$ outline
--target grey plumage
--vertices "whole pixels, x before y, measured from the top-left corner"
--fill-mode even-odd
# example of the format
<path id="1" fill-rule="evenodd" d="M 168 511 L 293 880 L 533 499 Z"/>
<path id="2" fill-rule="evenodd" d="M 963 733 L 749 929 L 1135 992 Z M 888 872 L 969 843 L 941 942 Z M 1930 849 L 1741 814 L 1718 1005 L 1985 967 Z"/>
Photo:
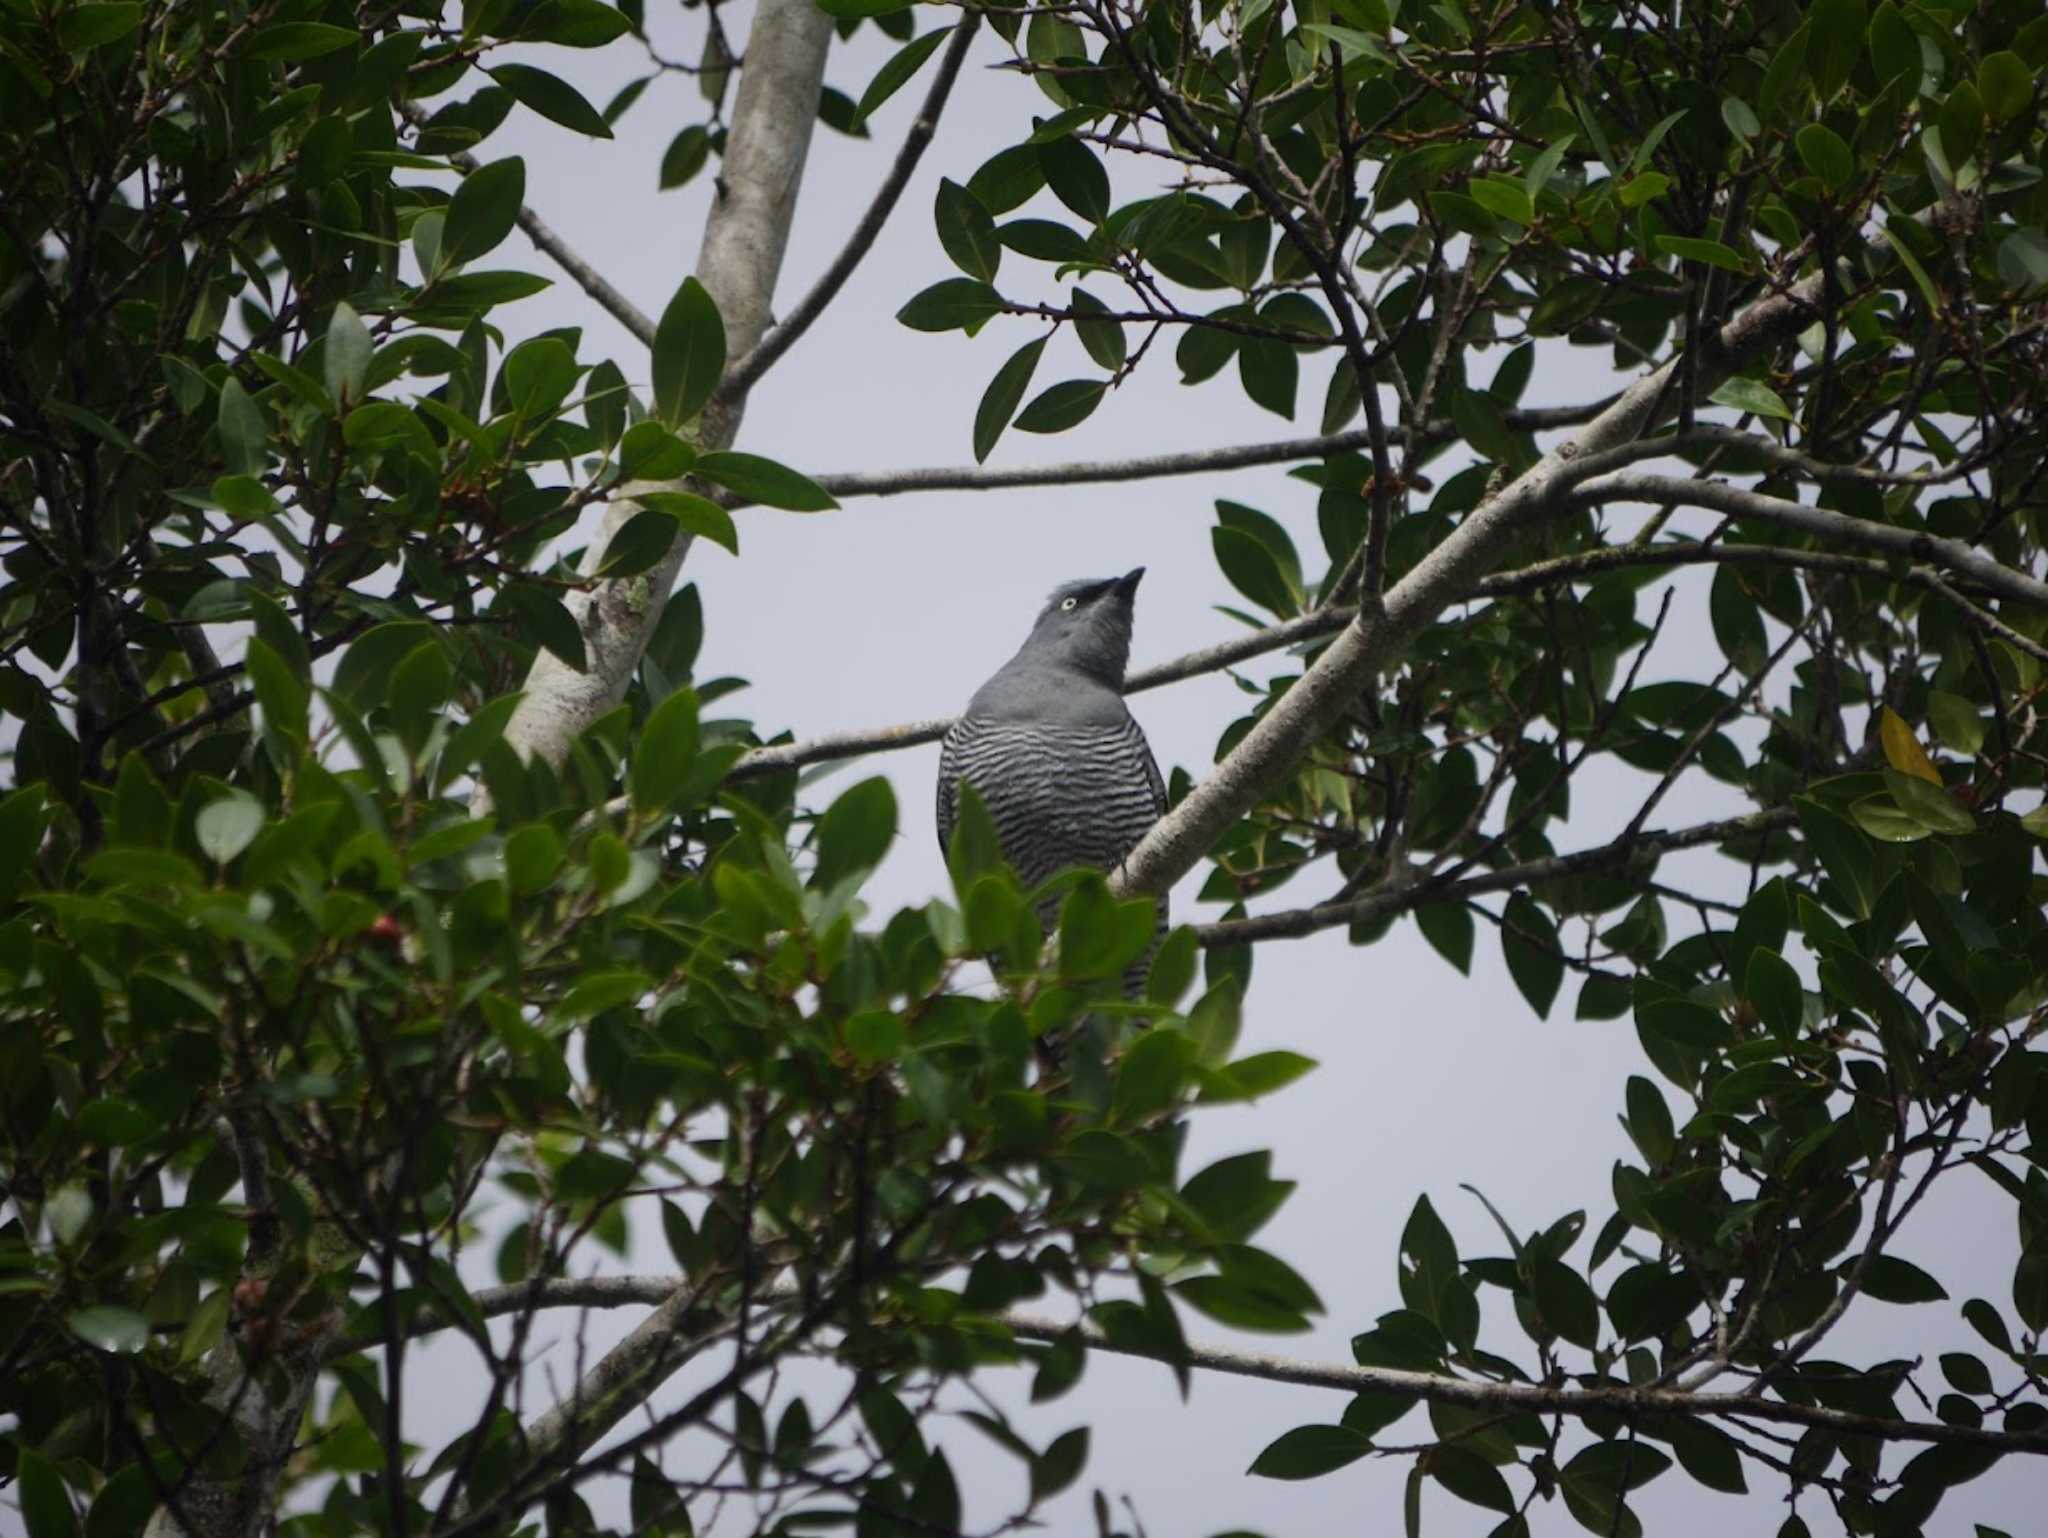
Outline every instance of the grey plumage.
<path id="1" fill-rule="evenodd" d="M 943 739 L 936 816 L 942 850 L 950 845 L 961 781 L 971 782 L 989 812 L 1005 856 L 1028 887 L 1074 866 L 1113 870 L 1167 809 L 1164 783 L 1143 732 L 1127 710 L 1121 693 L 1129 652 L 1134 597 L 1143 567 L 1120 578 L 1070 582 L 1053 591 L 1022 648 L 975 693 L 962 717 Z"/>

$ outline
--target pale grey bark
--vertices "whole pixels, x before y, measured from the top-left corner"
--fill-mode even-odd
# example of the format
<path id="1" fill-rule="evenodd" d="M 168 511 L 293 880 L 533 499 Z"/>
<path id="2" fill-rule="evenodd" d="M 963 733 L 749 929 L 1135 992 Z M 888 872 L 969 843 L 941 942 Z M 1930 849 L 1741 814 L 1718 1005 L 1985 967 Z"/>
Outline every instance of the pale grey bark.
<path id="1" fill-rule="evenodd" d="M 695 274 L 719 307 L 730 357 L 753 351 L 768 328 L 773 291 L 784 259 L 795 202 L 816 118 L 832 21 L 810 0 L 761 0 L 751 28 L 720 175 L 720 190 L 705 229 Z M 519 753 L 559 763 L 576 736 L 618 702 L 636 669 L 691 542 L 681 537 L 658 565 L 637 576 L 598 583 L 569 604 L 582 632 L 588 668 L 580 673 L 548 652 L 539 653 L 524 685 L 524 697 L 506 729 L 506 739 Z M 585 553 L 582 572 L 597 571 L 612 537 L 638 509 L 631 497 L 676 483 L 627 483 L 609 504 L 601 531 Z M 695 426 L 699 448 L 727 447 L 736 436 L 745 404 L 743 394 L 708 405 Z"/>

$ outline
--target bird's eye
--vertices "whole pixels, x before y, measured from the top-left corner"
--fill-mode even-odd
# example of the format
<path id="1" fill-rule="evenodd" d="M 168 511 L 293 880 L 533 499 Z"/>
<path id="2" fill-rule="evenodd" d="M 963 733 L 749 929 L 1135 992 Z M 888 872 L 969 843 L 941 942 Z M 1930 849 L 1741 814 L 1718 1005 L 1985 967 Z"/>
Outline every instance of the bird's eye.
<path id="1" fill-rule="evenodd" d="M 1062 611 L 1071 611 L 1077 607 L 1078 601 L 1076 597 L 1070 596 L 1061 601 L 1060 607 Z"/>

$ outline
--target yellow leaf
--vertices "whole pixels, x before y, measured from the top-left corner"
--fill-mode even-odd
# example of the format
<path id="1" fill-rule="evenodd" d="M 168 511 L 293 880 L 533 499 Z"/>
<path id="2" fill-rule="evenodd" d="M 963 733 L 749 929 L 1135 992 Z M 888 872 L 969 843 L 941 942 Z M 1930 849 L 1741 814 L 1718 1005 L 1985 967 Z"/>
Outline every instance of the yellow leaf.
<path id="1" fill-rule="evenodd" d="M 1938 786 L 1943 783 L 1939 774 L 1911 728 L 1890 706 L 1883 706 L 1880 715 L 1880 736 L 1885 757 L 1893 769 L 1902 774 L 1913 776 Z"/>

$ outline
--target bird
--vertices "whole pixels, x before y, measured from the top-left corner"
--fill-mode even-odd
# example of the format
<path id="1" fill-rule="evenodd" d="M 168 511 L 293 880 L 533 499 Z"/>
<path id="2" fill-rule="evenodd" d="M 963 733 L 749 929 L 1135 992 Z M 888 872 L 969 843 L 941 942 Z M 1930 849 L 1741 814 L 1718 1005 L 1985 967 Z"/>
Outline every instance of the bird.
<path id="1" fill-rule="evenodd" d="M 937 795 L 937 829 L 942 852 L 950 846 L 963 781 L 971 785 L 989 812 L 1002 852 L 1028 890 L 1075 866 L 1113 872 L 1167 809 L 1166 788 L 1145 734 L 1124 704 L 1123 689 L 1132 636 L 1134 597 L 1145 568 L 1139 567 L 1117 578 L 1070 581 L 1052 590 L 1022 647 L 977 690 L 943 740 Z M 1140 992 L 1146 964 L 1142 959 L 1126 980 L 1126 993 Z M 1041 923 L 1054 928 L 1058 902 L 1040 908 Z M 1166 927 L 1165 899 L 1160 900 L 1159 927 Z"/>

